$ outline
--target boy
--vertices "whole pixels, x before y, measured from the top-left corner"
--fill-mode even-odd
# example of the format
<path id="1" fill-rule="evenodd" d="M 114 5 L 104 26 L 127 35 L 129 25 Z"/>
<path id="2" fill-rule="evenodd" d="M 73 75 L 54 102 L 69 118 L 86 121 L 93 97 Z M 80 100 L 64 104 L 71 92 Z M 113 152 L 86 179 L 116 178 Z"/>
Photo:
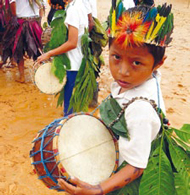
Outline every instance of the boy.
<path id="1" fill-rule="evenodd" d="M 58 182 L 61 187 L 67 192 L 71 194 L 90 195 L 103 195 L 121 188 L 125 186 L 140 177 L 147 165 L 151 147 L 151 143 L 156 137 L 159 132 L 161 125 L 160 118 L 155 110 L 148 100 L 153 99 L 160 108 L 165 111 L 163 100 L 159 84 L 156 79 L 159 79 L 159 72 L 156 70 L 164 63 L 165 57 L 165 48 L 171 41 L 170 35 L 171 35 L 173 28 L 173 16 L 170 12 L 172 7 L 164 5 L 162 7 L 152 8 L 145 6 L 136 7 L 128 10 L 122 13 L 115 13 L 115 9 L 117 11 L 116 2 L 112 4 L 112 12 L 110 26 L 110 41 L 109 62 L 111 74 L 115 80 L 111 87 L 111 93 L 113 98 L 118 102 L 121 107 L 125 104 L 130 103 L 126 109 L 124 115 L 130 139 L 120 136 L 118 140 L 119 144 L 119 165 L 123 164 L 123 162 L 128 162 L 118 172 L 98 185 L 90 185 L 81 181 L 76 178 L 71 178 L 70 182 L 76 185 L 71 185 L 63 180 L 59 179 Z M 138 100 L 132 101 L 135 97 Z M 139 193 L 132 193 L 136 195 Z"/>

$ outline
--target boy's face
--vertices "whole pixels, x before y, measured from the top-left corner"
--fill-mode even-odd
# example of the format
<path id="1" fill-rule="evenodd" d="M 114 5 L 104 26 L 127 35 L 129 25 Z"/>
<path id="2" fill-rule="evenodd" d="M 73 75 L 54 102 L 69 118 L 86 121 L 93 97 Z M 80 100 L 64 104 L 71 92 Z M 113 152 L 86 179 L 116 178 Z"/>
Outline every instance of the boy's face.
<path id="1" fill-rule="evenodd" d="M 159 65 L 154 68 L 153 69 L 154 60 L 153 56 L 149 52 L 147 48 L 148 47 L 128 47 L 125 49 L 121 49 L 121 46 L 116 43 L 113 41 L 110 47 L 109 58 L 109 62 L 111 73 L 116 82 L 121 86 L 121 92 L 131 89 L 140 85 L 150 78 L 152 77 L 152 72 L 157 69 Z"/>

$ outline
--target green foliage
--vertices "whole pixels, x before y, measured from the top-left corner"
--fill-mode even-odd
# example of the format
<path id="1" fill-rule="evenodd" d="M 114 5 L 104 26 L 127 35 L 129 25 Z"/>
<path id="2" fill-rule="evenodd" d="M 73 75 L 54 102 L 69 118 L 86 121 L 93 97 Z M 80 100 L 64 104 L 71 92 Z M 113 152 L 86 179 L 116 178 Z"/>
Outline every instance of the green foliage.
<path id="1" fill-rule="evenodd" d="M 138 195 L 139 193 L 139 186 L 141 179 L 141 177 L 137 179 L 127 185 L 122 188 L 112 192 L 111 192 L 106 195 Z"/>
<path id="2" fill-rule="evenodd" d="M 177 194 L 178 195 L 190 195 L 190 190 L 187 191 L 187 189 L 185 185 L 183 184 L 186 183 L 186 179 L 184 180 L 185 179 L 180 176 L 182 175 L 178 173 L 174 173 L 175 186 Z"/>
<path id="3" fill-rule="evenodd" d="M 132 183 L 127 185 L 121 189 L 109 193 L 109 195 L 190 195 L 190 141 L 190 124 L 185 124 L 182 128 L 178 129 L 173 128 L 169 126 L 164 123 L 164 119 L 165 117 L 161 110 L 158 115 L 160 115 L 162 128 L 159 134 L 152 144 L 150 155 L 147 167 L 144 171 L 142 177 L 135 180 L 137 183 Z M 105 123 L 108 127 L 118 116 L 121 110 L 117 104 L 110 99 L 102 103 L 100 110 L 101 117 Z M 124 125 L 121 121 L 126 119 L 121 119 L 120 125 L 114 126 L 113 132 L 124 137 L 122 134 L 124 129 Z M 126 165 L 127 164 L 121 165 L 117 171 Z"/>
<path id="4" fill-rule="evenodd" d="M 98 69 L 96 65 L 93 60 L 93 57 L 90 50 L 89 45 L 92 40 L 90 38 L 88 33 L 88 29 L 85 29 L 85 32 L 81 39 L 81 41 L 83 57 L 79 71 L 78 71 L 75 83 L 75 87 L 74 87 L 72 96 L 71 97 L 69 109 L 73 108 L 73 111 L 76 112 L 84 111 L 84 112 L 88 111 L 88 107 L 93 98 L 93 95 L 97 88 L 95 73 L 96 73 Z"/>
<path id="5" fill-rule="evenodd" d="M 95 25 L 91 31 L 90 34 L 90 36 L 94 43 L 98 44 L 99 45 L 101 46 L 99 47 L 105 47 L 107 45 L 108 41 L 108 37 L 105 31 L 105 30 L 97 18 L 93 18 L 94 20 Z"/>
<path id="6" fill-rule="evenodd" d="M 121 108 L 117 102 L 114 98 L 110 98 L 101 104 L 100 108 L 100 112 L 101 118 L 108 127 L 110 127 L 115 134 L 120 136 L 129 138 L 128 133 L 126 122 L 124 117 L 124 113 L 121 117 L 120 120 L 119 120 L 111 127 L 110 126 L 110 125 L 118 116 L 122 109 Z"/>
<path id="7" fill-rule="evenodd" d="M 65 10 L 59 10 L 55 12 L 54 17 L 50 25 L 51 25 L 52 30 L 51 33 L 51 37 L 50 41 L 46 44 L 44 48 L 44 52 L 54 49 L 60 46 L 67 41 L 68 37 L 68 31 L 66 26 L 64 23 L 66 17 L 66 13 Z M 66 70 L 67 70 L 71 68 L 70 61 L 66 54 L 64 53 L 60 55 L 58 55 L 53 57 L 52 65 L 52 69 L 51 69 L 54 74 L 59 80 L 60 83 L 62 83 L 66 74 Z M 64 88 L 55 96 L 59 95 L 57 106 L 62 106 L 64 99 Z"/>
<path id="8" fill-rule="evenodd" d="M 178 130 L 179 129 L 174 129 L 175 132 L 180 139 L 185 142 L 189 144 L 190 144 L 190 124 L 184 124 L 183 127 Z"/>
<path id="9" fill-rule="evenodd" d="M 55 95 L 57 96 L 59 94 L 57 105 L 58 106 L 56 107 L 61 106 L 63 105 L 64 97 L 64 86 L 63 89 L 57 94 Z"/>
<path id="10" fill-rule="evenodd" d="M 171 137 L 167 136 L 168 141 L 169 145 L 169 149 L 172 161 L 175 168 L 178 174 L 177 177 L 177 184 L 178 188 L 182 189 L 182 188 L 187 190 L 185 191 L 189 191 L 190 189 L 190 157 L 183 148 L 178 145 Z M 179 184 L 184 183 L 181 185 Z"/>
<path id="11" fill-rule="evenodd" d="M 139 195 L 145 195 L 143 194 L 150 195 L 174 195 L 175 193 L 174 181 L 173 174 L 170 162 L 162 149 L 162 147 L 158 147 L 154 152 L 150 158 L 149 161 L 147 168 L 145 170 L 140 184 Z"/>
<path id="12" fill-rule="evenodd" d="M 68 37 L 68 33 L 67 28 L 64 23 L 65 17 L 66 17 L 66 13 L 65 10 L 59 10 L 55 12 L 54 17 L 54 18 L 51 23 L 51 27 L 52 29 L 51 34 L 51 38 L 49 42 L 45 45 L 44 50 L 46 52 L 50 50 L 54 49 L 60 46 L 67 41 Z M 53 66 L 52 68 L 53 72 L 60 82 L 62 82 L 65 75 L 66 69 L 70 69 L 70 61 L 66 54 L 60 54 L 62 55 L 54 56 L 53 59 Z"/>
<path id="13" fill-rule="evenodd" d="M 58 78 L 60 83 L 62 83 L 64 78 L 66 74 L 66 69 L 65 67 L 66 65 L 62 64 L 67 61 L 68 61 L 67 63 L 67 67 L 69 68 L 70 62 L 68 59 L 68 58 L 65 53 L 64 55 L 54 56 L 52 63 L 52 71 L 57 78 Z"/>

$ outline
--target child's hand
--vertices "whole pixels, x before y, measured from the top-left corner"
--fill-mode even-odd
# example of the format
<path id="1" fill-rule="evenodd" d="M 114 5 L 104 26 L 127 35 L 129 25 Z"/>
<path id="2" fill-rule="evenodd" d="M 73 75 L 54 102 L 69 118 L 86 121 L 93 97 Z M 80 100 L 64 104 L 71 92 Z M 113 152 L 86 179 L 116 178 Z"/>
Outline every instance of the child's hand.
<path id="1" fill-rule="evenodd" d="M 48 52 L 43 54 L 37 58 L 37 63 L 39 63 L 43 61 L 47 60 L 51 57 L 49 53 Z"/>
<path id="2" fill-rule="evenodd" d="M 73 184 L 77 186 L 74 186 L 68 183 L 64 180 L 62 179 L 58 179 L 58 183 L 62 189 L 63 189 L 68 193 L 72 195 L 96 195 L 94 194 L 99 195 L 103 195 L 103 193 L 102 189 L 100 185 L 91 185 L 80 180 L 76 178 L 71 178 L 73 179 L 68 180 Z"/>

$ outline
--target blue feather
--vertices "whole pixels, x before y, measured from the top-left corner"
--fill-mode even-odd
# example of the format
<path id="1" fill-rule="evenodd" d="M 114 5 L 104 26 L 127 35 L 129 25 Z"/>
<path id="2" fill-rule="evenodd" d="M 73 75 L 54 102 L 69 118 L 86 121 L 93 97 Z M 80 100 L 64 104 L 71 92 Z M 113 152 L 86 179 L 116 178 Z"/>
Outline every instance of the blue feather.
<path id="1" fill-rule="evenodd" d="M 146 15 L 143 21 L 143 23 L 147 21 L 151 20 L 155 18 L 157 14 L 157 7 L 156 9 L 155 7 L 151 9 Z"/>
<path id="2" fill-rule="evenodd" d="M 118 3 L 117 12 L 117 18 L 116 16 L 117 20 L 118 20 L 118 19 L 121 15 L 123 11 L 123 4 L 121 0 L 119 4 Z"/>

